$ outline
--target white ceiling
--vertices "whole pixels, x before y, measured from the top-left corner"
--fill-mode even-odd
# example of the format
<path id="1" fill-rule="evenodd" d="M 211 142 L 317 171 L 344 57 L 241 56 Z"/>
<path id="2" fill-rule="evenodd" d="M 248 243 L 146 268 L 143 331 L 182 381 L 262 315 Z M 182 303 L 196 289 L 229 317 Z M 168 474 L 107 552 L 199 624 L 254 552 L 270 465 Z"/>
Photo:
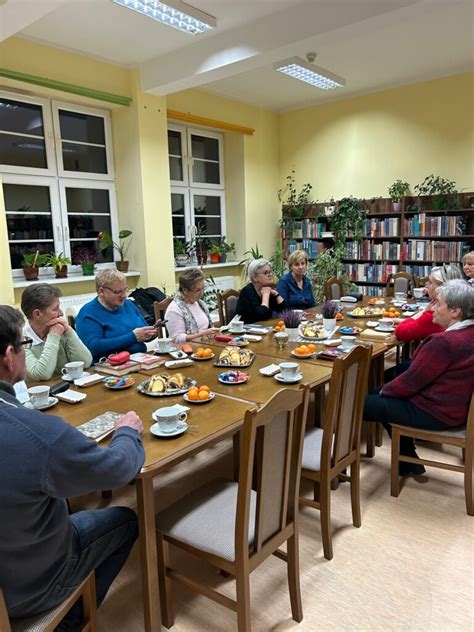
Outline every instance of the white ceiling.
<path id="1" fill-rule="evenodd" d="M 315 104 L 474 69 L 474 0 L 186 0 L 191 4 L 217 18 L 218 28 L 213 32 L 199 36 L 189 36 L 105 0 L 7 0 L 3 5 L 0 0 L 0 41 L 14 34 L 130 67 L 139 66 L 143 89 L 161 95 L 193 87 L 276 111 L 305 107 Z M 333 91 L 322 91 L 274 71 L 272 63 L 297 54 L 304 58 L 308 51 L 317 51 L 317 64 L 346 79 L 346 87 Z"/>

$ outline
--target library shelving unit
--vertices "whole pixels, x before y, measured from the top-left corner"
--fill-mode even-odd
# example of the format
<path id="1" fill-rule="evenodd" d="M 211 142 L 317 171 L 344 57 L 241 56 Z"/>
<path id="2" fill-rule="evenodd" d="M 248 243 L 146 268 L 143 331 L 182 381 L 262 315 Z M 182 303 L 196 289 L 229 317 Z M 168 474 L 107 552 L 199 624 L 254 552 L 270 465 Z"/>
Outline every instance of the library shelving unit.
<path id="1" fill-rule="evenodd" d="M 432 267 L 444 263 L 459 263 L 463 255 L 474 248 L 474 193 L 462 193 L 455 196 L 436 196 L 406 197 L 402 199 L 400 210 L 394 210 L 390 198 L 380 198 L 366 201 L 366 216 L 363 240 L 358 244 L 350 235 L 346 236 L 344 258 L 345 271 L 349 279 L 360 287 L 361 292 L 372 296 L 383 295 L 388 276 L 399 271 L 405 271 L 417 276 L 427 276 Z M 305 207 L 302 218 L 283 217 L 281 231 L 282 245 L 285 256 L 297 248 L 306 250 L 310 259 L 315 259 L 319 253 L 332 244 L 332 234 L 330 228 L 330 218 L 323 215 L 325 205 L 314 204 Z"/>

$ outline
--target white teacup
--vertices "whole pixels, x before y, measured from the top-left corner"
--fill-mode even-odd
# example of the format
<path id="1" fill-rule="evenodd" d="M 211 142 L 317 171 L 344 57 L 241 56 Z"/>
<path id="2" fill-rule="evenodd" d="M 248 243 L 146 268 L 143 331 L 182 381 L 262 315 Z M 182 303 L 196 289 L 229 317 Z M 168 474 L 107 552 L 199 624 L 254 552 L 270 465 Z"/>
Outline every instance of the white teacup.
<path id="1" fill-rule="evenodd" d="M 415 288 L 414 287 L 413 292 L 414 297 L 418 299 L 423 297 L 424 295 L 424 288 Z"/>
<path id="2" fill-rule="evenodd" d="M 398 302 L 403 302 L 405 301 L 407 296 L 406 293 L 402 292 L 395 292 L 394 295 L 395 301 Z"/>
<path id="3" fill-rule="evenodd" d="M 230 331 L 233 333 L 242 333 L 244 330 L 244 323 L 240 321 L 235 321 L 237 322 L 233 322 L 230 326 Z"/>
<path id="4" fill-rule="evenodd" d="M 48 404 L 49 400 L 50 387 L 46 385 L 39 385 L 28 388 L 29 397 L 32 404 L 35 408 L 39 408 Z"/>
<path id="5" fill-rule="evenodd" d="M 170 351 L 172 347 L 172 339 L 168 337 L 165 337 L 157 339 L 157 349 L 159 352 L 166 353 Z"/>
<path id="6" fill-rule="evenodd" d="M 392 323 L 384 322 L 380 322 L 378 326 L 378 329 L 381 331 L 385 331 L 389 332 L 392 331 L 393 327 L 393 325 Z"/>
<path id="7" fill-rule="evenodd" d="M 81 377 L 83 373 L 84 367 L 84 362 L 80 361 L 75 361 L 65 364 L 65 365 L 61 372 L 64 375 L 66 375 L 72 379 L 76 379 Z"/>
<path id="8" fill-rule="evenodd" d="M 355 345 L 356 340 L 356 336 L 348 335 L 343 335 L 345 336 L 341 336 L 341 345 L 343 349 L 352 349 Z"/>
<path id="9" fill-rule="evenodd" d="M 288 380 L 294 379 L 298 373 L 300 368 L 300 364 L 293 362 L 284 362 L 279 364 L 280 369 L 283 379 Z"/>
<path id="10" fill-rule="evenodd" d="M 179 406 L 172 406 L 168 407 L 165 407 L 158 409 L 153 413 L 158 423 L 160 430 L 165 433 L 170 433 L 177 429 L 180 422 L 184 422 L 187 418 L 187 414 L 185 411 L 181 412 Z"/>

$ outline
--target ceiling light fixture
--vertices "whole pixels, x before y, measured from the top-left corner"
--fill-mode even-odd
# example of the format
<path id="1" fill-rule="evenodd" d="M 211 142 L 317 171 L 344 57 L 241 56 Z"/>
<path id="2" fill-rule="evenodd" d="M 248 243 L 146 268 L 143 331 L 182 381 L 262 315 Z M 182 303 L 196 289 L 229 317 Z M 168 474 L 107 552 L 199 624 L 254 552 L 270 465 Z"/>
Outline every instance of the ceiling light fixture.
<path id="1" fill-rule="evenodd" d="M 113 0 L 114 3 L 138 12 L 153 19 L 186 33 L 195 34 L 203 33 L 216 28 L 216 18 L 201 11 L 179 0 L 166 0 L 166 2 L 158 0 Z"/>
<path id="2" fill-rule="evenodd" d="M 312 63 L 316 57 L 316 53 L 307 53 L 307 61 L 296 56 L 276 63 L 273 66 L 274 69 L 296 79 L 303 81 L 309 84 L 324 90 L 334 89 L 345 86 L 346 81 L 342 78 Z"/>

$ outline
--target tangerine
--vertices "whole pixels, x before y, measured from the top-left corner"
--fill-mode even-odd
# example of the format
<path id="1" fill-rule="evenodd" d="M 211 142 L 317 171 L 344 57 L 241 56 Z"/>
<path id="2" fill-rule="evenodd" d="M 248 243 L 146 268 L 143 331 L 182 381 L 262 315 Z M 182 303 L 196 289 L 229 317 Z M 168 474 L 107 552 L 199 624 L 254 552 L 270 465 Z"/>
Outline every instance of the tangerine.
<path id="1" fill-rule="evenodd" d="M 202 401 L 209 399 L 210 395 L 209 391 L 205 390 L 200 390 L 198 396 L 199 400 L 203 400 Z"/>
<path id="2" fill-rule="evenodd" d="M 199 347 L 196 351 L 195 353 L 196 357 L 200 357 L 199 358 L 203 357 L 204 353 L 205 350 L 203 348 Z"/>
<path id="3" fill-rule="evenodd" d="M 394 315 L 396 318 L 400 317 L 400 313 L 401 312 L 397 311 L 395 313 L 394 311 Z"/>
<path id="4" fill-rule="evenodd" d="M 308 348 L 311 353 L 315 352 L 317 347 L 312 343 L 311 343 L 307 345 Z"/>
<path id="5" fill-rule="evenodd" d="M 206 385 L 201 385 L 198 390 L 200 391 L 198 392 L 205 391 L 210 392 L 210 387 Z"/>
<path id="6" fill-rule="evenodd" d="M 187 394 L 189 399 L 191 400 L 195 400 L 198 399 L 199 395 L 199 392 L 197 388 L 190 388 Z"/>

